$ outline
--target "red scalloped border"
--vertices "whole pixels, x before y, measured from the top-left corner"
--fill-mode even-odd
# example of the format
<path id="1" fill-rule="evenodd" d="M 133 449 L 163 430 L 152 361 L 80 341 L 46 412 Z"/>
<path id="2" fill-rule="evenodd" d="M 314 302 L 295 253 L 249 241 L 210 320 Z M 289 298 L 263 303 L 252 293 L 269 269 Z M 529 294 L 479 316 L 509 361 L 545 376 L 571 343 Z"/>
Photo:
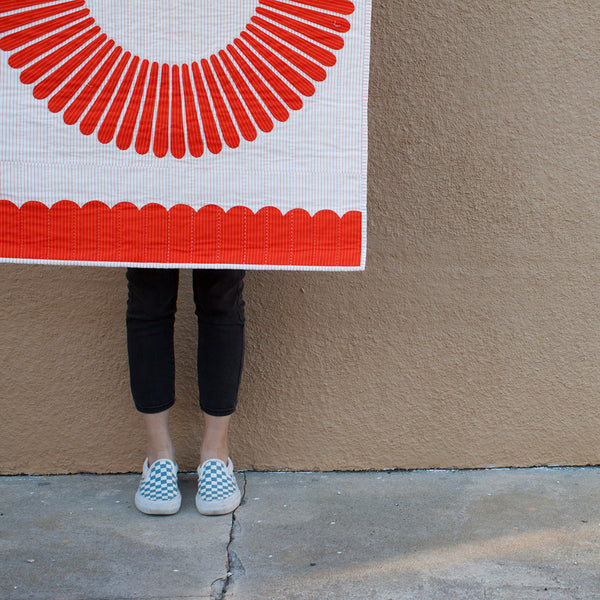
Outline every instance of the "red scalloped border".
<path id="1" fill-rule="evenodd" d="M 169 209 L 157 204 L 150 204 L 139 209 L 131 203 L 123 202 L 111 207 L 99 201 L 90 202 L 81 207 L 72 201 L 60 201 L 50 208 L 39 202 L 28 202 L 19 207 L 7 200 L 0 200 L 0 256 L 6 259 L 23 260 L 112 263 L 120 264 L 137 263 L 182 265 L 186 264 L 311 267 L 361 267 L 362 217 L 360 211 L 350 211 L 340 217 L 334 211 L 324 210 L 312 216 L 303 209 L 295 209 L 283 214 L 275 207 L 264 207 L 255 213 L 242 205 L 226 211 L 213 204 L 196 210 L 186 205 L 177 205 Z"/>

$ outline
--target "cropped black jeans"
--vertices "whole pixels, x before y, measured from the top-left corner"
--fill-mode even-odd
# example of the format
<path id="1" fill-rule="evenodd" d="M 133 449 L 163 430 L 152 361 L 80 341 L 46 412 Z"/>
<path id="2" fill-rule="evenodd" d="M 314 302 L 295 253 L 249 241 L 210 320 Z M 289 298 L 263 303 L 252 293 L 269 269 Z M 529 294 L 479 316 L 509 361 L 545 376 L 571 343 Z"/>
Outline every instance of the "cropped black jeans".
<path id="1" fill-rule="evenodd" d="M 179 278 L 179 271 L 175 269 L 129 268 L 126 274 L 128 282 L 128 298 L 126 320 L 131 389 L 137 411 L 149 414 L 161 412 L 171 407 L 175 401 L 175 368 L 173 335 Z M 244 270 L 198 270 L 193 270 L 193 291 L 198 321 L 197 370 L 200 408 L 211 416 L 225 416 L 233 413 L 236 409 L 244 355 L 244 302 L 242 297 Z"/>

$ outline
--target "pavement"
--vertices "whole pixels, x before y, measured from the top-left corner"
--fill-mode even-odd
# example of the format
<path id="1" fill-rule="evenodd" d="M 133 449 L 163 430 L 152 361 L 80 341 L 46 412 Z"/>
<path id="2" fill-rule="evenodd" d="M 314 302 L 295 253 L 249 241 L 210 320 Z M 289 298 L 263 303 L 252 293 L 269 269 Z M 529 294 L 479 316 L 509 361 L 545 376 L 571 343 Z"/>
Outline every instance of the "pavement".
<path id="1" fill-rule="evenodd" d="M 138 513 L 132 502 L 139 475 L 96 475 L 0 477 L 0 599 L 5 600 L 38 599 L 67 600 L 183 599 L 288 600 L 315 599 L 434 600 L 561 600 L 600 599 L 600 467 L 447 471 L 408 471 L 345 473 L 237 473 L 245 498 L 233 515 L 214 517 L 199 516 L 194 505 L 196 482 L 193 474 L 179 474 L 184 503 L 177 516 L 151 517 Z"/>

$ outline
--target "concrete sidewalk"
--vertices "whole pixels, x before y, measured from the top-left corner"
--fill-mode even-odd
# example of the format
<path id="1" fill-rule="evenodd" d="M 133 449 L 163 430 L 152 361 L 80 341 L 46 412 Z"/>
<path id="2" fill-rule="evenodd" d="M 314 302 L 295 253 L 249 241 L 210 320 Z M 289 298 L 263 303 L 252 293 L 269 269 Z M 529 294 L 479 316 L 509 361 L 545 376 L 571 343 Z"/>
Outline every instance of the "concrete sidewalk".
<path id="1" fill-rule="evenodd" d="M 32 599 L 184 599 L 221 598 L 241 600 L 312 599 L 427 600 L 431 599 L 542 600 L 600 599 L 600 468 L 559 468 L 514 470 L 339 473 L 238 473 L 238 478 L 246 496 L 234 516 L 204 517 L 194 507 L 195 479 L 192 474 L 179 475 L 184 500 L 181 512 L 173 517 L 149 517 L 138 513 L 132 504 L 138 475 L 102 476 L 0 477 L 0 596 L 3 600 Z"/>

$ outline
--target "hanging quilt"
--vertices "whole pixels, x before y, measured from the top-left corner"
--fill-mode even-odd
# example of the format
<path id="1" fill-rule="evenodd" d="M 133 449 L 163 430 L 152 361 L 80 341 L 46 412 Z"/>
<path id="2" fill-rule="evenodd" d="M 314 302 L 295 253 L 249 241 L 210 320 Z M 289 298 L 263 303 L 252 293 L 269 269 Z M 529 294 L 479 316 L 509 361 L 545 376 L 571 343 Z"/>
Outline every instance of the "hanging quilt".
<path id="1" fill-rule="evenodd" d="M 367 108 L 371 0 L 0 0 L 0 262 L 126 266 L 339 270 L 364 269 L 366 249 Z"/>

